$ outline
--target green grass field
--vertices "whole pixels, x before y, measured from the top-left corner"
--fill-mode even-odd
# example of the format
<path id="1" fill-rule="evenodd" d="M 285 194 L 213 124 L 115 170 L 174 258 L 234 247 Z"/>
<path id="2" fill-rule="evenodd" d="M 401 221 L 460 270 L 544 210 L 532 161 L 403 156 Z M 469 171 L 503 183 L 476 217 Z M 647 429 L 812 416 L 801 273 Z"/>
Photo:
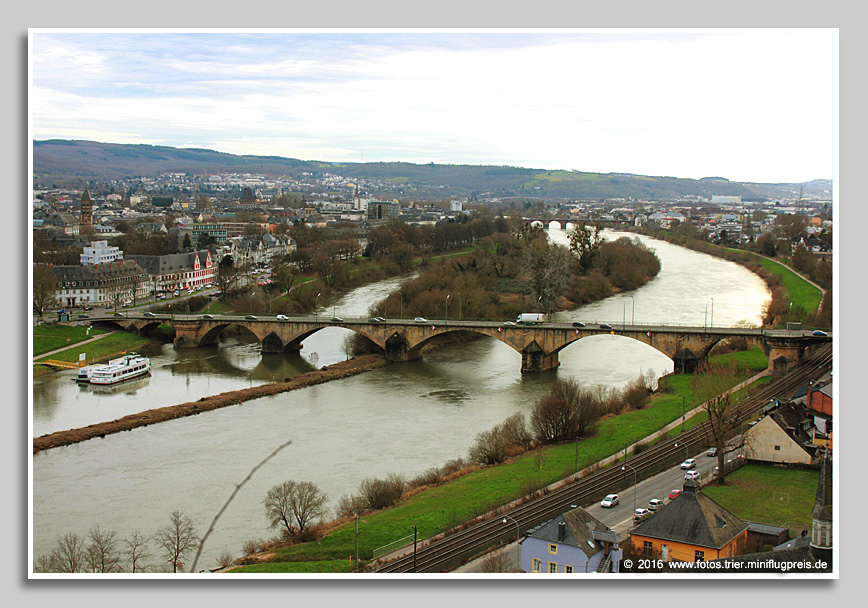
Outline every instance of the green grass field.
<path id="1" fill-rule="evenodd" d="M 811 523 L 811 512 L 816 497 L 819 472 L 810 470 L 795 470 L 759 465 L 747 465 L 738 469 L 726 477 L 727 486 L 710 485 L 703 488 L 703 492 L 722 506 L 740 518 L 749 521 L 774 525 L 785 526 L 788 522 L 810 527 Z"/>
<path id="2" fill-rule="evenodd" d="M 118 356 L 123 352 L 133 351 L 150 341 L 149 339 L 124 332 L 117 332 L 93 342 L 74 347 L 47 357 L 42 357 L 35 362 L 49 358 L 55 360 L 73 363 L 79 361 L 79 354 L 83 352 L 86 354 L 86 360 L 88 364 L 114 356 Z"/>
<path id="3" fill-rule="evenodd" d="M 47 352 L 73 345 L 93 337 L 107 333 L 108 330 L 100 328 L 92 328 L 88 336 L 85 326 L 48 325 L 43 324 L 33 327 L 33 356 L 36 357 Z"/>
<path id="4" fill-rule="evenodd" d="M 820 290 L 783 264 L 758 255 L 752 254 L 759 264 L 768 271 L 781 277 L 784 286 L 793 305 L 800 307 L 810 314 L 817 310 L 822 300 L 822 295 Z M 734 251 L 742 252 L 742 250 L 728 249 Z"/>

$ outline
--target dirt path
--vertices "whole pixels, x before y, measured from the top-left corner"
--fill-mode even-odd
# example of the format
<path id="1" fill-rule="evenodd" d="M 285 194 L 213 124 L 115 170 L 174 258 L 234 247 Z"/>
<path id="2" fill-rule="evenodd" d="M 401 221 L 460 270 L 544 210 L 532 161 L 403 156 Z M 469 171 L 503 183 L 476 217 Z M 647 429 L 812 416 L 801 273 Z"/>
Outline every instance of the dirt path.
<path id="1" fill-rule="evenodd" d="M 178 405 L 159 408 L 125 416 L 110 422 L 100 423 L 76 429 L 56 432 L 33 439 L 33 454 L 53 448 L 72 444 L 148 425 L 192 415 L 258 398 L 293 390 L 359 374 L 386 365 L 387 361 L 382 355 L 373 354 L 362 356 L 313 371 L 282 382 L 273 383 L 227 392 Z"/>

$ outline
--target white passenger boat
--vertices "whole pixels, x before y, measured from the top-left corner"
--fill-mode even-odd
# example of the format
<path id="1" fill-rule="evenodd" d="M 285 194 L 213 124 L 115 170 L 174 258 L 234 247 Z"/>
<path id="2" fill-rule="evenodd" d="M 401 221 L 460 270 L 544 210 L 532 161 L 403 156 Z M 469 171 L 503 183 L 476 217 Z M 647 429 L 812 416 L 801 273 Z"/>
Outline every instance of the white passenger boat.
<path id="1" fill-rule="evenodd" d="M 101 366 L 91 372 L 90 383 L 96 385 L 108 385 L 113 384 L 144 375 L 149 373 L 150 367 L 150 359 L 140 355 L 133 353 L 123 357 L 119 360 L 112 361 L 107 365 Z"/>
<path id="2" fill-rule="evenodd" d="M 79 382 L 89 383 L 91 379 L 92 374 L 95 370 L 104 368 L 110 365 L 118 364 L 123 362 L 123 358 L 119 358 L 115 359 L 111 359 L 107 364 L 94 364 L 79 369 L 75 380 Z"/>

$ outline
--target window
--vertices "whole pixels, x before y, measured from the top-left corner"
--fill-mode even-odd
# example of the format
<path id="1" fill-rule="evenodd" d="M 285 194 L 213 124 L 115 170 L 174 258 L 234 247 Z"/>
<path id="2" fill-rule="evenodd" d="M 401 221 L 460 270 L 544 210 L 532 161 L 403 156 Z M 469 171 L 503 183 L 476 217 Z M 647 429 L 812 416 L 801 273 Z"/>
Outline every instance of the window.
<path id="1" fill-rule="evenodd" d="M 704 561 L 704 551 L 696 550 L 695 553 L 695 561 L 697 562 Z"/>
<path id="2" fill-rule="evenodd" d="M 643 550 L 646 554 L 650 554 L 653 550 L 653 542 L 649 541 L 644 541 L 643 544 Z"/>
<path id="3" fill-rule="evenodd" d="M 556 555 L 557 553 L 558 546 L 555 544 L 549 544 L 548 547 L 548 553 Z"/>
<path id="4" fill-rule="evenodd" d="M 557 571 L 557 563 L 555 562 L 549 562 L 548 565 L 549 569 L 548 570 L 549 573 L 556 573 Z"/>
<path id="5" fill-rule="evenodd" d="M 533 557 L 532 562 L 532 572 L 539 573 L 541 570 L 541 560 Z"/>
<path id="6" fill-rule="evenodd" d="M 573 567 L 570 565 L 565 565 L 564 568 L 564 572 L 567 573 L 573 573 Z"/>
<path id="7" fill-rule="evenodd" d="M 774 448 L 775 451 L 779 451 L 781 450 L 781 446 L 779 445 L 775 445 Z"/>

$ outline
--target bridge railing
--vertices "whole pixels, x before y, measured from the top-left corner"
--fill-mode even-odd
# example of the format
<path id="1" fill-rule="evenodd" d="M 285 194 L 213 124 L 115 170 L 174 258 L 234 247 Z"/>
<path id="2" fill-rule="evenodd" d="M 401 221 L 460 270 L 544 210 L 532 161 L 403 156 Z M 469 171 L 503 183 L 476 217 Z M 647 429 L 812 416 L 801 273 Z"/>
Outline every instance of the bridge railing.
<path id="1" fill-rule="evenodd" d="M 693 324 L 641 323 L 623 323 L 619 321 L 582 321 L 584 327 L 575 327 L 572 320 L 551 320 L 531 325 L 517 323 L 511 320 L 505 320 L 465 317 L 458 318 L 428 317 L 422 322 L 415 321 L 416 317 L 404 316 L 389 316 L 383 321 L 375 323 L 383 325 L 434 325 L 438 327 L 466 324 L 483 324 L 487 327 L 509 327 L 508 323 L 525 329 L 529 327 L 582 329 L 607 331 L 668 332 L 689 331 L 693 333 L 700 331 L 707 333 L 725 333 L 731 335 L 755 336 L 762 335 L 804 335 L 812 330 L 808 328 L 797 330 L 758 328 L 750 328 L 735 326 Z M 205 319 L 204 313 L 154 313 L 154 317 L 129 312 L 118 318 L 112 314 L 102 315 L 92 315 L 85 320 L 118 321 L 122 319 L 146 320 L 151 319 L 237 321 L 245 321 L 250 314 L 246 313 L 226 314 L 210 313 L 211 319 Z M 332 323 L 333 314 L 293 316 L 283 320 L 277 320 L 277 313 L 253 313 L 258 321 L 315 322 Z M 374 323 L 371 316 L 350 316 L 336 315 L 340 320 L 335 323 Z M 604 329 L 601 325 L 609 325 Z"/>

